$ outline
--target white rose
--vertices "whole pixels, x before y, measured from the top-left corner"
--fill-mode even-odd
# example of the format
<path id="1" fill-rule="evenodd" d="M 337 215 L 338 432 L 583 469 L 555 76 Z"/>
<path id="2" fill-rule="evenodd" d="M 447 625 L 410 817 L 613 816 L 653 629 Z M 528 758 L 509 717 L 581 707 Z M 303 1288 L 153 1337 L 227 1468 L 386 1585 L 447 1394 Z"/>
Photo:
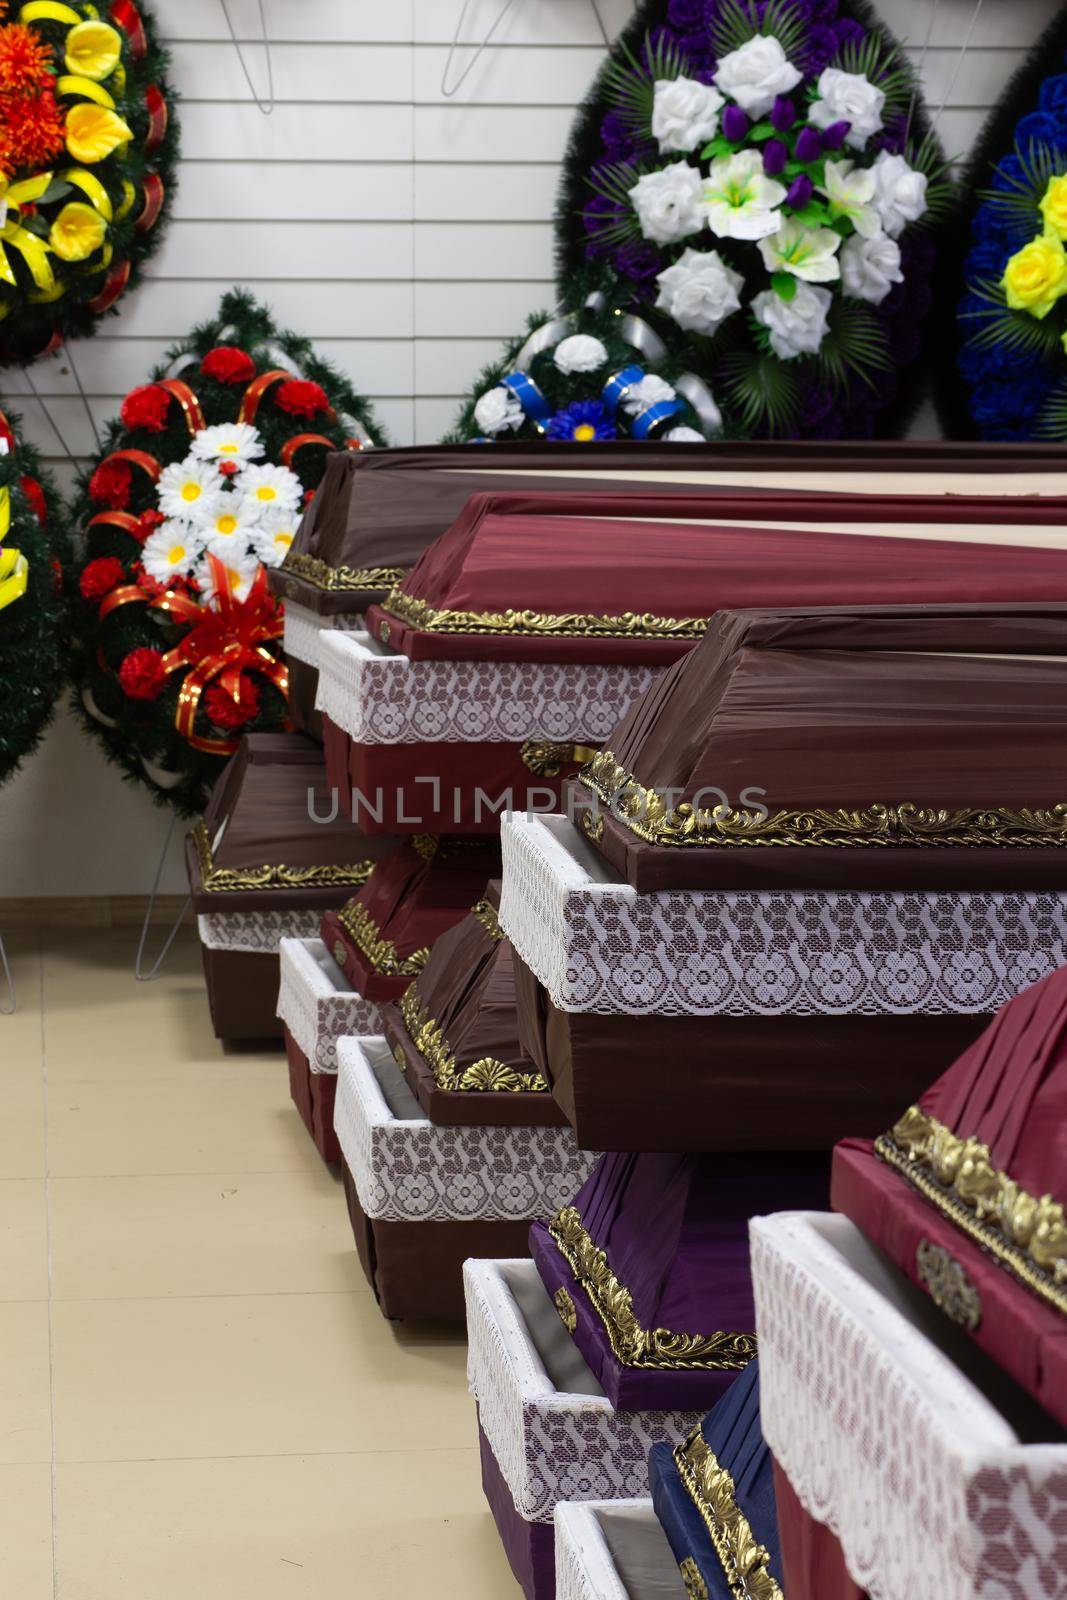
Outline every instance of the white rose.
<path id="1" fill-rule="evenodd" d="M 642 176 L 628 194 L 637 214 L 643 236 L 659 244 L 673 243 L 699 231 L 703 224 L 703 213 L 701 208 L 702 180 L 699 169 L 679 161 L 653 173 Z"/>
<path id="2" fill-rule="evenodd" d="M 590 335 L 576 334 L 563 339 L 556 348 L 553 357 L 556 367 L 565 374 L 593 371 L 605 363 L 608 356 L 607 349 L 600 340 Z"/>
<path id="3" fill-rule="evenodd" d="M 691 443 L 701 444 L 706 442 L 704 435 L 689 426 L 678 426 L 667 432 L 663 437 L 666 442 Z"/>
<path id="4" fill-rule="evenodd" d="M 888 235 L 895 238 L 903 232 L 906 226 L 922 217 L 926 210 L 927 177 L 911 167 L 902 155 L 881 151 L 871 169 L 875 180 L 874 206 Z"/>
<path id="5" fill-rule="evenodd" d="M 688 247 L 676 263 L 657 275 L 660 291 L 655 307 L 666 311 L 681 328 L 712 335 L 725 319 L 740 308 L 739 292 L 744 284 L 743 276 L 726 265 L 717 251 L 702 253 Z"/>
<path id="6" fill-rule="evenodd" d="M 519 429 L 524 419 L 524 413 L 521 405 L 511 392 L 502 386 L 498 386 L 484 393 L 476 403 L 474 410 L 475 421 L 484 435 L 494 436 L 509 429 Z"/>
<path id="7" fill-rule="evenodd" d="M 846 241 L 840 255 L 841 278 L 845 294 L 878 305 L 886 298 L 893 284 L 903 282 L 904 276 L 901 267 L 901 253 L 898 244 L 886 235 L 881 234 L 869 239 L 858 235 Z"/>
<path id="8" fill-rule="evenodd" d="M 777 96 L 788 94 L 801 80 L 802 74 L 788 59 L 780 42 L 775 37 L 757 36 L 720 59 L 714 77 L 715 84 L 725 95 L 732 99 L 752 118 L 758 119 L 769 113 Z"/>
<path id="9" fill-rule="evenodd" d="M 809 112 L 809 121 L 818 128 L 825 129 L 838 122 L 847 121 L 852 125 L 845 141 L 850 147 L 863 150 L 870 136 L 883 127 L 882 115 L 885 104 L 885 93 L 874 85 L 862 74 L 849 73 L 835 67 L 827 67 L 820 76 L 817 87 L 819 98 L 812 103 Z"/>
<path id="10" fill-rule="evenodd" d="M 783 360 L 789 360 L 803 354 L 814 354 L 819 350 L 828 330 L 828 313 L 834 299 L 830 291 L 800 281 L 792 301 L 783 300 L 774 290 L 761 291 L 752 301 L 752 310 L 757 320 L 769 330 L 771 349 Z"/>
<path id="11" fill-rule="evenodd" d="M 654 99 L 651 130 L 662 152 L 692 152 L 715 136 L 718 131 L 720 111 L 725 102 L 722 95 L 713 87 L 685 77 L 672 80 L 657 80 L 654 85 Z"/>
<path id="12" fill-rule="evenodd" d="M 637 382 L 630 386 L 622 398 L 622 408 L 631 416 L 637 416 L 651 406 L 661 402 L 673 400 L 676 396 L 676 390 L 668 383 L 655 374 L 648 374 Z"/>

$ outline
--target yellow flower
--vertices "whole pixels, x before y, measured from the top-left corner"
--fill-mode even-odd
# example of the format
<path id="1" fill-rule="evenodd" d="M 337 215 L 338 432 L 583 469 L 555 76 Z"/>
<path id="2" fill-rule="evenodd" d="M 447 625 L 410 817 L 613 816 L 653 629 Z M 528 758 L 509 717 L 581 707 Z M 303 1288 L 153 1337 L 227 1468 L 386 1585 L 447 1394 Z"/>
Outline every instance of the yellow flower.
<path id="1" fill-rule="evenodd" d="M 80 202 L 71 202 L 64 205 L 51 226 L 49 237 L 50 247 L 56 255 L 67 261 L 81 261 L 89 257 L 104 242 L 106 227 L 104 220 L 94 207 Z"/>
<path id="2" fill-rule="evenodd" d="M 1050 179 L 1045 194 L 1038 205 L 1044 219 L 1046 237 L 1067 241 L 1067 173 Z"/>
<path id="3" fill-rule="evenodd" d="M 121 36 L 115 28 L 99 20 L 88 20 L 80 23 L 71 29 L 67 36 L 65 50 L 65 61 L 68 71 L 98 81 L 105 79 L 113 72 L 121 57 Z"/>
<path id="4" fill-rule="evenodd" d="M 114 112 L 90 101 L 73 105 L 66 116 L 66 142 L 68 151 L 75 160 L 90 165 L 103 160 L 122 144 L 133 138 L 132 129 Z"/>
<path id="5" fill-rule="evenodd" d="M 1038 319 L 1043 319 L 1067 291 L 1067 256 L 1062 243 L 1057 240 L 1039 236 L 1021 249 L 1008 261 L 1001 283 L 1009 308 L 1024 311 Z"/>

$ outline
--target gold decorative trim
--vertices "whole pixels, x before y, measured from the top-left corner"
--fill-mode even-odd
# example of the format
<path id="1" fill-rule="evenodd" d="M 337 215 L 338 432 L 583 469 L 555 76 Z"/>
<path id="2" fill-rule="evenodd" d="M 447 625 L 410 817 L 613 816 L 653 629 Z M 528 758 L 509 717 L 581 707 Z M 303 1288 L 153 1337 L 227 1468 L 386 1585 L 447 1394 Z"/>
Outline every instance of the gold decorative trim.
<path id="1" fill-rule="evenodd" d="M 532 635 L 554 637 L 667 639 L 698 640 L 705 634 L 708 618 L 674 618 L 627 612 L 620 614 L 542 613 L 530 610 L 507 609 L 499 612 L 464 611 L 433 607 L 425 600 L 409 595 L 401 587 L 394 587 L 382 607 L 399 620 L 424 632 L 480 634 Z"/>
<path id="2" fill-rule="evenodd" d="M 679 1570 L 685 1592 L 689 1600 L 709 1600 L 709 1591 L 693 1557 L 686 1557 L 679 1565 Z"/>
<path id="3" fill-rule="evenodd" d="M 707 1529 L 733 1596 L 738 1600 L 784 1600 L 783 1591 L 769 1570 L 770 1552 L 758 1541 L 750 1524 L 738 1505 L 734 1480 L 712 1451 L 698 1426 L 688 1439 L 674 1449 L 674 1459 L 683 1483 Z"/>
<path id="4" fill-rule="evenodd" d="M 382 936 L 379 926 L 370 916 L 360 901 L 354 900 L 344 906 L 337 915 L 339 921 L 371 968 L 382 975 L 398 977 L 402 976 L 415 977 L 422 971 L 429 956 L 429 947 L 423 947 L 401 958 L 393 941 Z"/>
<path id="5" fill-rule="evenodd" d="M 989 1147 L 974 1138 L 964 1138 L 913 1105 L 889 1132 L 875 1141 L 875 1153 L 910 1183 L 935 1209 L 1047 1304 L 1067 1316 L 1067 1219 L 1062 1205 L 1049 1194 L 1034 1198 L 1007 1174 L 994 1168 Z"/>
<path id="6" fill-rule="evenodd" d="M 579 781 L 609 807 L 618 821 L 638 837 L 654 845 L 735 848 L 887 848 L 968 847 L 1055 848 L 1067 846 L 1067 802 L 1048 808 L 932 808 L 908 802 L 897 805 L 877 803 L 862 809 L 830 808 L 780 810 L 771 814 L 719 805 L 707 811 L 684 801 L 670 808 L 658 792 L 642 785 L 621 766 L 610 750 L 603 750 L 579 773 Z"/>
<path id="7" fill-rule="evenodd" d="M 296 867 L 273 863 L 239 869 L 219 867 L 214 864 L 210 838 L 204 818 L 199 818 L 194 824 L 191 832 L 198 861 L 202 888 L 211 894 L 253 890 L 257 891 L 328 886 L 359 888 L 367 882 L 374 864 L 370 859 L 342 865 L 331 864 Z"/>
<path id="8" fill-rule="evenodd" d="M 428 1065 L 439 1087 L 448 1091 L 511 1092 L 548 1093 L 550 1086 L 540 1073 L 521 1073 L 492 1057 L 483 1057 L 463 1070 L 457 1065 L 455 1054 L 445 1038 L 441 1025 L 432 1018 L 420 1002 L 414 982 L 400 998 L 399 1009 L 412 1044 Z"/>
<path id="9" fill-rule="evenodd" d="M 354 568 L 343 565 L 335 567 L 320 559 L 304 553 L 290 551 L 280 569 L 283 575 L 294 574 L 323 591 L 381 591 L 388 594 L 406 575 L 407 569 L 391 567 Z"/>
<path id="10" fill-rule="evenodd" d="M 919 1242 L 916 1253 L 916 1265 L 919 1281 L 927 1290 L 934 1303 L 949 1319 L 970 1332 L 976 1331 L 981 1322 L 982 1308 L 980 1294 L 962 1266 L 947 1250 L 923 1237 Z"/>
<path id="11" fill-rule="evenodd" d="M 562 1322 L 568 1334 L 573 1335 L 577 1325 L 577 1312 L 572 1298 L 566 1289 L 561 1286 L 554 1292 L 553 1301 Z"/>
<path id="12" fill-rule="evenodd" d="M 411 836 L 410 841 L 412 846 L 421 857 L 428 862 L 432 860 L 437 853 L 439 842 L 435 836 L 415 834 Z"/>
<path id="13" fill-rule="evenodd" d="M 520 751 L 521 760 L 534 775 L 550 778 L 558 776 L 567 766 L 576 765 L 581 766 L 593 759 L 598 752 L 598 748 L 576 743 L 541 740 L 527 740 L 522 745 Z"/>
<path id="14" fill-rule="evenodd" d="M 663 1329 L 642 1329 L 634 1312 L 631 1291 L 617 1279 L 606 1257 L 584 1228 L 579 1211 L 571 1205 L 559 1211 L 549 1224 L 549 1231 L 565 1261 L 605 1327 L 613 1354 L 626 1366 L 643 1369 L 742 1371 L 756 1355 L 756 1335 L 718 1331 L 709 1335 L 678 1333 Z"/>
<path id="15" fill-rule="evenodd" d="M 487 899 L 482 899 L 471 908 L 471 915 L 479 924 L 494 942 L 499 942 L 504 936 L 503 931 L 500 925 L 496 908 Z"/>
<path id="16" fill-rule="evenodd" d="M 582 824 L 583 830 L 587 836 L 593 843 L 597 843 L 602 839 L 604 828 L 604 822 L 603 813 L 587 809 L 582 811 Z"/>

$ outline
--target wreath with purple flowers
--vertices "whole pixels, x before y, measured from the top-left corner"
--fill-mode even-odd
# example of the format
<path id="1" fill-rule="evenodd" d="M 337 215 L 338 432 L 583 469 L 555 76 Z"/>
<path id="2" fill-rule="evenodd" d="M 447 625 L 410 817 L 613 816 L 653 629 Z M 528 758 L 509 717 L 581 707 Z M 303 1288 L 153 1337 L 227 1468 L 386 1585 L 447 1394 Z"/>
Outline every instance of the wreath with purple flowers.
<path id="1" fill-rule="evenodd" d="M 1002 441 L 1067 441 L 1067 15 L 1064 11 L 1048 28 L 1011 82 L 978 139 L 965 181 L 969 224 L 961 232 L 968 252 L 953 286 L 958 296 L 961 275 L 964 293 L 958 303 L 954 360 L 946 363 L 939 401 L 945 432 Z"/>
<path id="2" fill-rule="evenodd" d="M 918 360 L 942 224 L 950 213 L 952 195 L 942 149 L 929 129 L 913 75 L 897 43 L 858 0 L 647 0 L 614 48 L 579 116 L 565 164 L 557 224 L 561 286 L 581 271 L 599 270 L 617 304 L 636 304 L 670 345 L 683 340 L 690 364 L 710 383 L 728 436 L 843 438 L 899 433 L 918 395 L 919 382 L 902 383 L 902 372 Z"/>

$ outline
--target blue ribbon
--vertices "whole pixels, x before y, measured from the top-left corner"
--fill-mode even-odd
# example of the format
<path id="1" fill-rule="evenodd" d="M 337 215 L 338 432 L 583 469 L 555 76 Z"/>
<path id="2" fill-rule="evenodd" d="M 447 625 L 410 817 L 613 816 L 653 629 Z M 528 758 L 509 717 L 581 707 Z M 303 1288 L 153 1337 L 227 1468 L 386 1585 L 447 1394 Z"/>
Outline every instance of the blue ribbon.
<path id="1" fill-rule="evenodd" d="M 533 380 L 524 372 L 517 370 L 501 379 L 502 384 L 511 391 L 522 407 L 526 416 L 536 423 L 544 423 L 552 414 L 552 408 L 542 392 Z"/>
<path id="2" fill-rule="evenodd" d="M 665 420 L 677 414 L 681 408 L 676 398 L 654 403 L 634 419 L 631 430 L 632 436 L 639 440 L 647 439 L 652 430 Z"/>
<path id="3" fill-rule="evenodd" d="M 641 367 L 635 364 L 622 369 L 611 376 L 604 386 L 602 393 L 603 404 L 610 415 L 614 415 L 623 397 L 629 388 L 640 381 L 646 375 Z"/>

